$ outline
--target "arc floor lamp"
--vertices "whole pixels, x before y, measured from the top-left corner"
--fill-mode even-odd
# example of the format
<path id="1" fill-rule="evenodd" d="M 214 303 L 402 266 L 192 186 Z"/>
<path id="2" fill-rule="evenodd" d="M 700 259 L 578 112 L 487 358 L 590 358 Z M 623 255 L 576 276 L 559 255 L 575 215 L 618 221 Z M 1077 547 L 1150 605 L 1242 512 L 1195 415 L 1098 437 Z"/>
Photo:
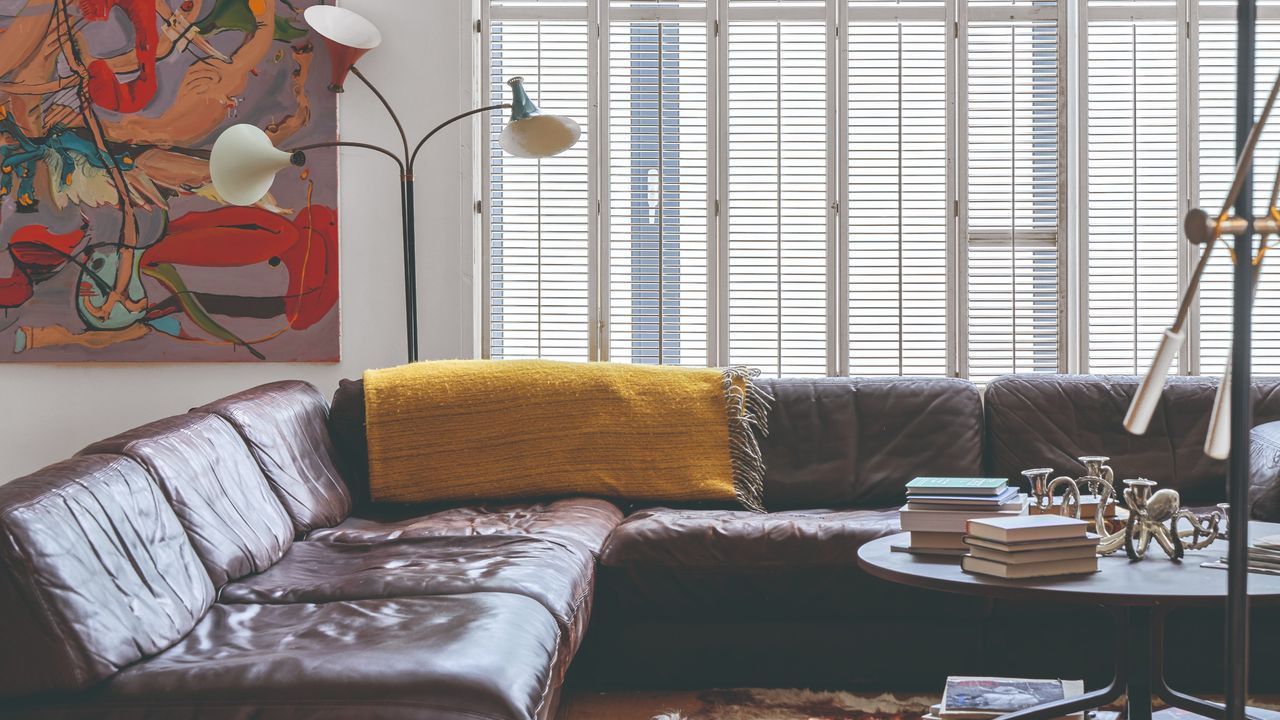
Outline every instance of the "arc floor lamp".
<path id="1" fill-rule="evenodd" d="M 1280 94 L 1280 76 L 1275 82 L 1255 123 L 1254 108 L 1257 0 L 1238 0 L 1235 140 L 1238 161 L 1232 187 L 1216 216 L 1194 208 L 1185 217 L 1184 228 L 1188 240 L 1202 248 L 1200 259 L 1184 293 L 1174 323 L 1164 333 L 1151 368 L 1139 386 L 1123 424 L 1136 435 L 1145 432 L 1158 404 L 1170 365 L 1185 340 L 1183 327 L 1211 253 L 1226 235 L 1234 238 L 1228 249 L 1234 262 L 1233 316 L 1233 342 L 1227 372 L 1218 388 L 1204 453 L 1217 459 L 1228 459 L 1228 560 L 1224 663 L 1225 707 L 1199 706 L 1196 711 L 1231 720 L 1245 719 L 1249 671 L 1249 599 L 1248 595 L 1249 447 L 1252 422 L 1251 390 L 1252 311 L 1255 287 L 1263 259 L 1280 237 L 1280 167 L 1277 171 L 1268 209 L 1254 216 L 1252 177 L 1254 152 Z M 1254 236 L 1260 236 L 1259 252 L 1254 256 Z"/>
<path id="2" fill-rule="evenodd" d="M 400 174 L 407 356 L 410 363 L 418 360 L 415 221 L 414 212 L 414 166 L 422 148 L 437 132 L 464 118 L 491 111 L 510 109 L 512 113 L 499 141 L 506 153 L 520 158 L 542 158 L 558 155 L 573 146 L 580 137 L 580 125 L 569 117 L 543 113 L 527 94 L 521 77 L 510 78 L 511 102 L 471 109 L 447 119 L 430 130 L 411 148 L 402 123 L 387 99 L 355 66 L 360 57 L 381 44 L 381 35 L 376 26 L 361 15 L 337 6 L 317 5 L 304 10 L 305 21 L 322 37 L 328 49 L 331 62 L 330 92 L 341 93 L 348 75 L 353 75 L 371 90 L 390 116 L 401 139 L 400 153 L 366 142 L 334 141 L 310 144 L 290 149 L 276 149 L 265 132 L 251 124 L 237 124 L 223 131 L 213 145 L 210 161 L 211 181 L 223 199 L 235 205 L 254 205 L 268 193 L 277 172 L 287 167 L 306 165 L 306 151 L 330 147 L 357 147 L 381 153 L 395 162 Z"/>

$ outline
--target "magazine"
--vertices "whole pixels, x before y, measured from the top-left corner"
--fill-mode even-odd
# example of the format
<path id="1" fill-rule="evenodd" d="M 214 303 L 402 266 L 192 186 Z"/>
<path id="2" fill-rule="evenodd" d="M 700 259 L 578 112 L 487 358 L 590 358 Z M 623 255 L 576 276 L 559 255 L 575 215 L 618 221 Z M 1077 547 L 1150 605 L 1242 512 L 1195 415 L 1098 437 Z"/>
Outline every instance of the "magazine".
<path id="1" fill-rule="evenodd" d="M 941 717 L 956 720 L 989 718 L 1043 704 L 1062 700 L 1083 693 L 1083 681 L 981 677 L 950 677 L 946 684 L 941 710 Z"/>

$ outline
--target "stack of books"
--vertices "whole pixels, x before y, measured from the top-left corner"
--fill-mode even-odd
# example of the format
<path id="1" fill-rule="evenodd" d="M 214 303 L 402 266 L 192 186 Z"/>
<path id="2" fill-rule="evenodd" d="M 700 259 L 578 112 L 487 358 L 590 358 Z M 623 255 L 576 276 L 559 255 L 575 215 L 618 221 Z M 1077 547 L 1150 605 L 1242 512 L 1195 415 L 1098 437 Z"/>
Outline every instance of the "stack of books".
<path id="1" fill-rule="evenodd" d="M 1097 537 L 1087 532 L 1088 522 L 1073 518 L 1050 515 L 1031 515 L 1022 517 L 969 520 L 964 540 L 969 552 L 961 559 L 961 567 L 965 572 L 1013 579 L 1092 573 L 1097 571 Z"/>
<path id="2" fill-rule="evenodd" d="M 932 706 L 930 713 L 923 716 L 923 720 L 990 720 L 999 716 L 1044 704 L 1082 695 L 1084 691 L 1083 681 L 1045 680 L 1013 678 L 979 677 L 948 677 L 942 702 Z M 1083 713 L 1067 717 L 1080 718 Z"/>
<path id="3" fill-rule="evenodd" d="M 1271 535 L 1252 542 L 1248 550 L 1248 568 L 1249 572 L 1274 575 L 1280 575 L 1280 535 Z M 1224 555 L 1219 561 L 1206 563 L 1202 566 L 1207 567 L 1224 569 L 1228 568 L 1228 558 Z"/>
<path id="4" fill-rule="evenodd" d="M 907 504 L 900 509 L 901 528 L 909 532 L 909 545 L 893 546 L 893 550 L 917 554 L 962 556 L 967 548 L 963 541 L 967 521 L 974 518 L 993 518 L 1025 515 L 1028 503 L 1027 497 L 1008 485 L 1006 480 L 1001 478 L 963 478 L 919 477 L 907 484 Z"/>

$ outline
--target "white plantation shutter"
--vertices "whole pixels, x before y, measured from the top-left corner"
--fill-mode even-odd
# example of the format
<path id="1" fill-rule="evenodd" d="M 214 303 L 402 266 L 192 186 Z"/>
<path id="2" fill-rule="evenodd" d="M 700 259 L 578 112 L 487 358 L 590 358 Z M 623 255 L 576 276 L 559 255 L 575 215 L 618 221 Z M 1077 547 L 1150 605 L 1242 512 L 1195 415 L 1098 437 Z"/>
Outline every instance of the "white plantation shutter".
<path id="1" fill-rule="evenodd" d="M 1062 82 L 1056 2 L 1002 3 L 984 1 L 971 3 L 963 53 L 966 96 L 966 189 L 963 204 L 967 246 L 967 312 L 968 376 L 980 381 L 1009 372 L 1056 372 L 1062 364 L 1060 281 L 1062 142 L 1060 135 Z"/>
<path id="2" fill-rule="evenodd" d="M 950 28 L 943 3 L 916 3 L 927 9 L 927 19 L 884 19 L 881 3 L 853 1 L 848 36 L 848 262 L 849 370 L 851 375 L 941 375 L 947 372 L 947 82 L 946 59 Z"/>
<path id="3" fill-rule="evenodd" d="M 492 115 L 485 175 L 487 353 L 494 357 L 543 357 L 679 364 L 747 363 L 775 375 L 969 375 L 981 381 L 1003 372 L 1056 370 L 1064 364 L 1062 74 L 1059 5 L 1041 0 L 850 0 L 847 8 L 818 0 L 492 0 L 483 5 L 484 57 L 491 101 L 506 99 L 505 80 L 519 73 L 544 109 L 573 116 L 584 126 L 583 141 L 563 156 L 535 162 L 506 157 L 496 143 L 506 118 Z"/>
<path id="4" fill-rule="evenodd" d="M 1179 245 L 1186 243 L 1181 234 L 1179 191 L 1179 96 L 1177 7 L 1171 0 L 1146 6 L 1149 13 L 1158 8 L 1163 19 L 1133 19 L 1106 13 L 1115 3 L 1093 1 L 1088 21 L 1086 197 L 1089 371 L 1105 373 L 1145 373 L 1164 330 L 1176 313 L 1182 282 L 1179 276 Z"/>
<path id="5" fill-rule="evenodd" d="M 728 156 L 727 195 L 728 229 L 728 358 L 731 363 L 751 365 L 770 375 L 827 375 L 827 290 L 829 201 L 828 192 L 826 25 L 822 19 L 773 21 L 733 20 L 731 2 L 728 29 L 728 132 L 725 145 Z"/>
<path id="6" fill-rule="evenodd" d="M 488 176 L 488 354 L 495 358 L 540 357 L 580 361 L 589 358 L 590 257 L 591 221 L 588 178 L 588 150 L 592 139 L 587 112 L 589 108 L 588 25 L 584 20 L 543 20 L 501 19 L 501 12 L 510 8 L 493 5 L 488 38 L 489 91 L 491 104 L 509 100 L 506 79 L 524 75 L 529 92 L 543 108 L 576 118 L 584 130 L 579 144 L 559 157 L 545 160 L 516 159 L 504 153 L 497 141 L 507 118 L 504 112 L 491 113 Z"/>
<path id="7" fill-rule="evenodd" d="M 1203 3 L 1200 9 L 1198 74 L 1200 87 L 1198 123 L 1199 141 L 1198 201 L 1211 215 L 1220 211 L 1234 172 L 1235 153 L 1234 132 L 1235 104 L 1235 38 L 1234 5 Z M 1227 242 L 1216 249 L 1201 285 L 1199 307 L 1199 371 L 1205 374 L 1220 375 L 1230 350 L 1233 280 Z M 1253 316 L 1253 371 L 1262 374 L 1280 373 L 1280 253 L 1268 257 L 1264 263 Z M 1255 113 L 1260 111 L 1280 66 L 1280 17 L 1275 4 L 1260 4 L 1260 20 L 1257 33 L 1257 84 Z M 1280 154 L 1280 135 L 1275 132 L 1274 118 L 1256 151 L 1254 178 L 1254 213 L 1266 212 Z"/>
<path id="8" fill-rule="evenodd" d="M 686 2 L 683 6 L 697 8 L 697 16 L 683 8 L 674 12 L 661 5 L 647 15 L 655 20 L 625 19 L 628 4 L 615 2 L 608 37 L 609 64 L 607 78 L 609 138 L 608 168 L 608 358 L 617 362 L 707 365 L 708 361 L 708 213 L 709 109 L 707 21 L 698 3 Z"/>

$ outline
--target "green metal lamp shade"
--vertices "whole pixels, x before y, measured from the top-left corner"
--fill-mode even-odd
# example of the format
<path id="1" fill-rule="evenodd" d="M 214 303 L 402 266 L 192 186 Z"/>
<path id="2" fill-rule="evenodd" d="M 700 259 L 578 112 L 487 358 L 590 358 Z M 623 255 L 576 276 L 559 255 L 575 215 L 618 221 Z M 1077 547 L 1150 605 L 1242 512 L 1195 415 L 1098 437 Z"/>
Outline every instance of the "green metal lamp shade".
<path id="1" fill-rule="evenodd" d="M 512 111 L 510 120 L 500 136 L 500 145 L 508 154 L 523 158 L 544 158 L 560 154 L 574 145 L 580 137 L 581 129 L 577 122 L 565 116 L 544 114 L 527 94 L 521 77 L 513 77 L 507 82 L 512 91 Z"/>

